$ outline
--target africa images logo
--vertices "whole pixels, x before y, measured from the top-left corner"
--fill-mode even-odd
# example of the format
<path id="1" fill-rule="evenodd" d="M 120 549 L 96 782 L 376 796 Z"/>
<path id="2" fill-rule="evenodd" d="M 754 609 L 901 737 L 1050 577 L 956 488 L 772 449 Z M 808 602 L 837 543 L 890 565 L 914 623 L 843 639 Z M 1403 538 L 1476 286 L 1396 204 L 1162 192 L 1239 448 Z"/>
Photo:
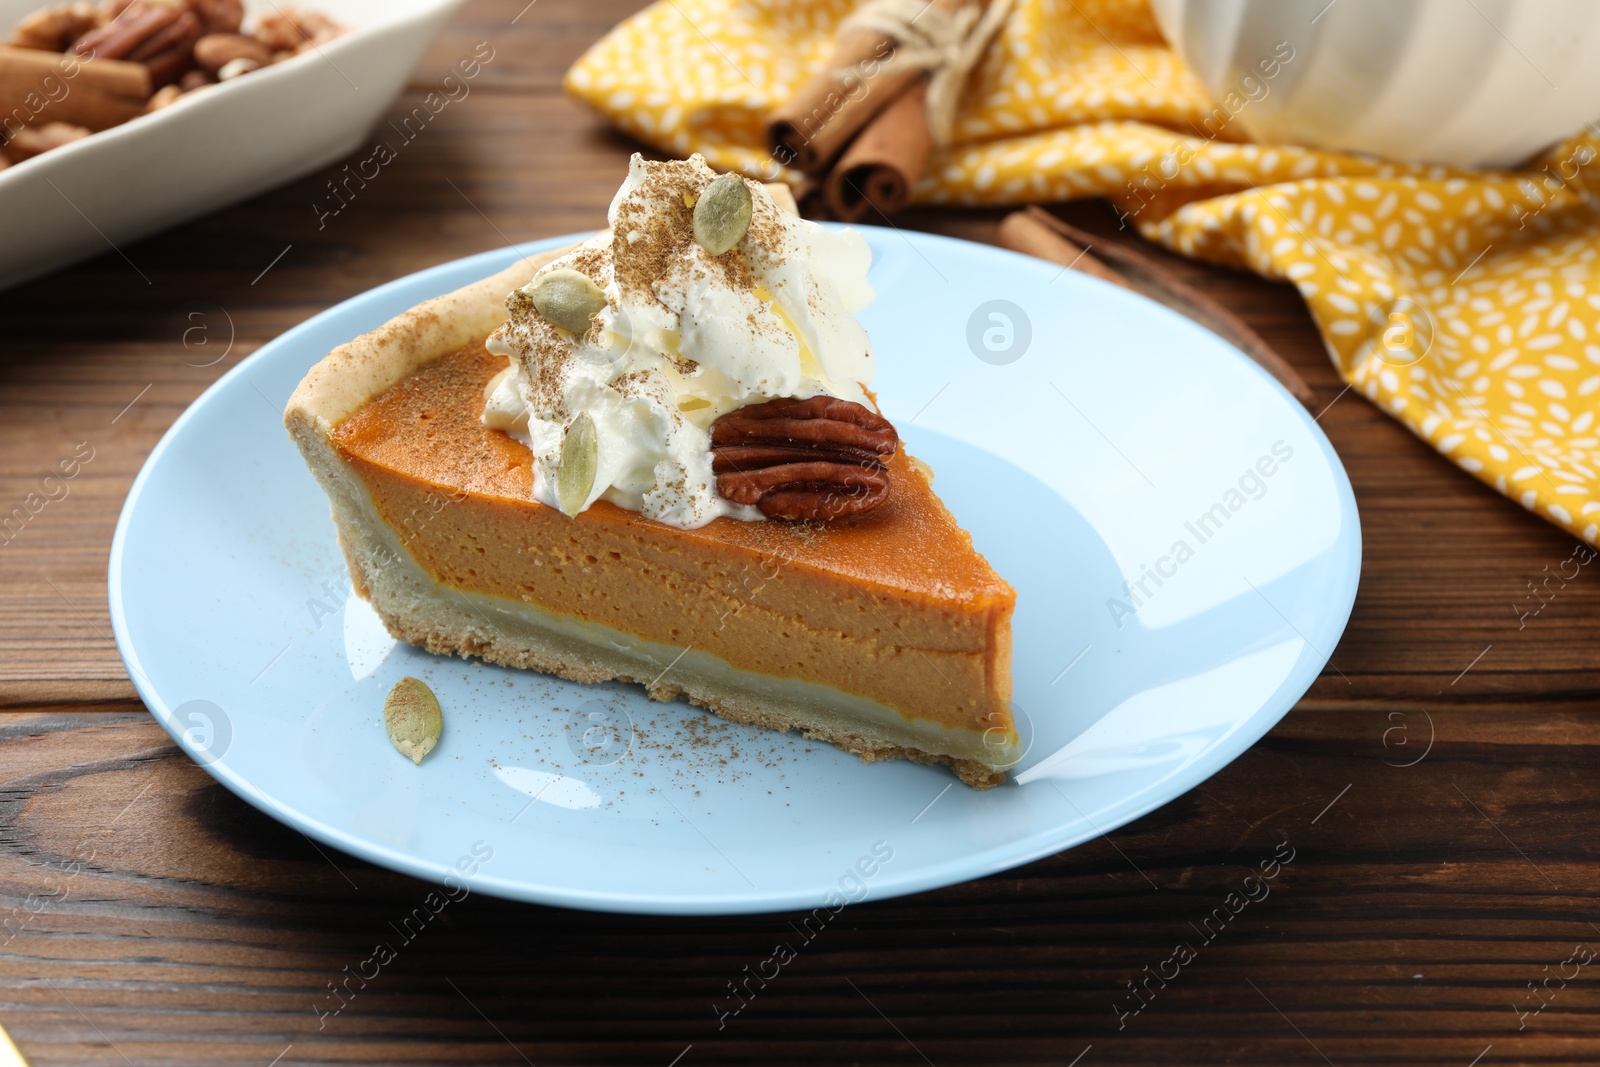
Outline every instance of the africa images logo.
<path id="1" fill-rule="evenodd" d="M 966 339 L 970 349 L 977 358 L 991 365 L 1005 365 L 1015 362 L 1023 356 L 1031 344 L 1031 320 L 1020 306 L 1009 300 L 995 299 L 979 305 L 969 317 L 966 327 Z"/>
<path id="2" fill-rule="evenodd" d="M 1176 539 L 1167 553 L 1156 559 L 1154 565 L 1142 563 L 1139 575 L 1123 582 L 1124 597 L 1107 597 L 1106 607 L 1118 629 L 1123 627 L 1127 618 L 1136 615 L 1171 580 L 1177 577 L 1180 567 L 1196 557 L 1198 549 L 1222 533 L 1228 523 L 1251 502 L 1261 500 L 1269 491 L 1269 481 L 1294 455 L 1294 448 L 1280 439 L 1251 466 L 1246 468 L 1216 502 L 1182 525 L 1186 536 Z"/>

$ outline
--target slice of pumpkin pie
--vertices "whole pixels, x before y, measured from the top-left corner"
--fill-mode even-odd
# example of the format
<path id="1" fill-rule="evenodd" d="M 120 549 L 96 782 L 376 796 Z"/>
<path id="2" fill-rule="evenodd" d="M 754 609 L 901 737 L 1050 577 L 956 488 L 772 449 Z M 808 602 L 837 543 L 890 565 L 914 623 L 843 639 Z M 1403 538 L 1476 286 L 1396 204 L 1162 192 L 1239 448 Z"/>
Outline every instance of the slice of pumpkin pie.
<path id="1" fill-rule="evenodd" d="M 893 757 L 945 763 L 973 787 L 998 785 L 1018 753 L 1010 702 L 1010 622 L 1015 598 L 932 491 L 928 469 L 906 454 L 868 389 L 875 368 L 869 340 L 854 314 L 870 301 L 868 246 L 856 232 L 829 230 L 785 212 L 761 184 L 712 172 L 700 158 L 652 164 L 636 156 L 610 210 L 608 231 L 423 304 L 327 355 L 301 382 L 285 412 L 290 433 L 327 494 L 354 585 L 399 640 L 585 682 L 636 681 L 658 700 L 685 698 L 726 718 L 826 740 L 869 761 Z"/>

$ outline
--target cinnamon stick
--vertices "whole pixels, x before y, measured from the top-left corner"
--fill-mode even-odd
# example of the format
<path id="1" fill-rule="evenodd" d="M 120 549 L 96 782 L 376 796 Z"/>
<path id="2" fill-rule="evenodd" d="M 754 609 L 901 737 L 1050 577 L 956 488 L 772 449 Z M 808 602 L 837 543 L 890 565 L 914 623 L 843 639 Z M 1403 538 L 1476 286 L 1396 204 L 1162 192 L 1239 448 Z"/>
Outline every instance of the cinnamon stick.
<path id="1" fill-rule="evenodd" d="M 805 176 L 793 187 L 792 192 L 799 209 L 799 213 L 805 218 L 815 220 L 832 220 L 832 216 L 823 196 L 824 186 L 824 178 L 817 176 Z"/>
<path id="2" fill-rule="evenodd" d="M 1003 247 L 1070 268 L 1131 291 L 1136 291 L 1126 279 L 1082 247 L 1041 223 L 1026 211 L 1018 211 L 1005 216 L 999 224 L 998 237 Z"/>
<path id="3" fill-rule="evenodd" d="M 924 167 L 933 142 L 927 112 L 928 81 L 922 78 L 879 112 L 850 144 L 824 180 L 824 199 L 832 216 L 843 221 L 858 221 L 872 208 L 887 216 L 907 208 Z"/>
<path id="4" fill-rule="evenodd" d="M 102 59 L 88 59 L 44 51 L 0 46 L 0 129 L 8 137 L 22 127 L 62 121 L 98 132 L 142 114 L 151 91 L 150 69 L 141 63 Z"/>
<path id="5" fill-rule="evenodd" d="M 1005 247 L 1077 269 L 1136 291 L 1185 315 L 1237 347 L 1295 396 L 1309 410 L 1319 410 L 1315 395 L 1301 376 L 1250 327 L 1217 301 L 1189 285 L 1153 257 L 1128 246 L 1105 241 L 1062 220 L 1041 208 L 1033 206 L 1007 216 L 1000 226 L 1000 241 Z M 1112 266 L 1090 256 L 1086 250 L 1095 245 Z"/>
<path id="6" fill-rule="evenodd" d="M 840 36 L 828 64 L 804 84 L 794 97 L 774 110 L 767 119 L 767 143 L 776 161 L 810 174 L 820 174 L 871 119 L 925 75 L 921 69 L 891 64 L 899 46 L 892 37 L 870 30 L 852 30 Z M 952 11 L 978 0 L 930 0 L 930 6 Z"/>

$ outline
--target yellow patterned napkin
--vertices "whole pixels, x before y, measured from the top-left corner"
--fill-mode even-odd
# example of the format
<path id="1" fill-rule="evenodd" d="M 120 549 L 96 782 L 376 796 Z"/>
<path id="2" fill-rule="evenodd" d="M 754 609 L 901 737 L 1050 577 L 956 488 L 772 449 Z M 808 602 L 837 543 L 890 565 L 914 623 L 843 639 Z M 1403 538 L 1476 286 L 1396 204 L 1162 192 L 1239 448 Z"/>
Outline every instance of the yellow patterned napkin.
<path id="1" fill-rule="evenodd" d="M 1587 131 L 1518 172 L 1458 170 L 1299 148 L 1244 143 L 1237 116 L 1271 89 L 1270 62 L 1255 82 L 1215 103 L 1164 42 L 1144 0 L 1016 0 L 1013 12 L 969 84 L 950 147 L 936 151 L 915 197 L 923 203 L 1002 205 L 1106 195 L 1143 235 L 1187 256 L 1248 269 L 1298 286 L 1344 380 L 1474 476 L 1592 544 L 1600 521 L 1600 430 L 1595 424 L 1600 378 L 1600 219 L 1589 200 L 1600 139 Z M 835 25 L 857 5 L 850 0 L 660 0 L 612 30 L 567 73 L 566 88 L 638 139 L 678 156 L 701 151 L 713 165 L 769 180 L 789 177 L 762 148 L 764 116 L 828 59 Z M 1281 67 L 1294 63 L 1292 46 L 1275 57 Z"/>

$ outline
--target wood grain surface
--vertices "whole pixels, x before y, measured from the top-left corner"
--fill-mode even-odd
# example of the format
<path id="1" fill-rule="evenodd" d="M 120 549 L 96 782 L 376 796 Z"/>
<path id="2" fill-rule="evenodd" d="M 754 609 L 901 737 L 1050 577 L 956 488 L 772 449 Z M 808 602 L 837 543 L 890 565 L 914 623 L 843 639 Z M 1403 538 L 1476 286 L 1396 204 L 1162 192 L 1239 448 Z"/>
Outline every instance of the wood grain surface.
<path id="1" fill-rule="evenodd" d="M 164 430 L 211 382 L 267 340 L 333 303 L 414 270 L 518 240 L 598 228 L 632 146 L 559 92 L 564 67 L 630 8 L 624 0 L 470 0 L 431 50 L 394 113 L 404 113 L 482 41 L 496 51 L 480 77 L 337 214 L 322 217 L 338 167 L 0 296 L 0 516 L 37 493 L 56 497 L 0 536 L 0 1019 L 35 1065 L 256 1063 L 989 1064 L 1600 1063 L 1600 966 L 1600 856 L 1600 711 L 1599 578 L 1584 571 L 1531 617 L 1528 587 L 1569 557 L 1572 540 L 1463 474 L 1342 386 L 1292 289 L 1172 259 L 1173 269 L 1244 318 L 1296 367 L 1327 406 L 1320 419 L 1354 481 L 1366 539 L 1363 578 L 1349 630 L 1309 695 L 1264 741 L 1203 786 L 1107 838 L 978 883 L 848 909 L 733 1016 L 729 988 L 795 935 L 792 915 L 683 920 L 593 915 L 469 897 L 450 903 L 342 1006 L 332 990 L 421 905 L 429 886 L 315 845 L 237 800 L 176 750 L 139 704 L 111 641 L 104 569 L 116 516 L 133 478 Z M 1000 213 L 913 210 L 892 224 L 991 241 Z M 1130 241 L 1101 204 L 1056 209 L 1105 241 Z M 51 468 L 92 449 L 62 494 Z M 1271 881 L 1244 880 L 1276 862 Z"/>

